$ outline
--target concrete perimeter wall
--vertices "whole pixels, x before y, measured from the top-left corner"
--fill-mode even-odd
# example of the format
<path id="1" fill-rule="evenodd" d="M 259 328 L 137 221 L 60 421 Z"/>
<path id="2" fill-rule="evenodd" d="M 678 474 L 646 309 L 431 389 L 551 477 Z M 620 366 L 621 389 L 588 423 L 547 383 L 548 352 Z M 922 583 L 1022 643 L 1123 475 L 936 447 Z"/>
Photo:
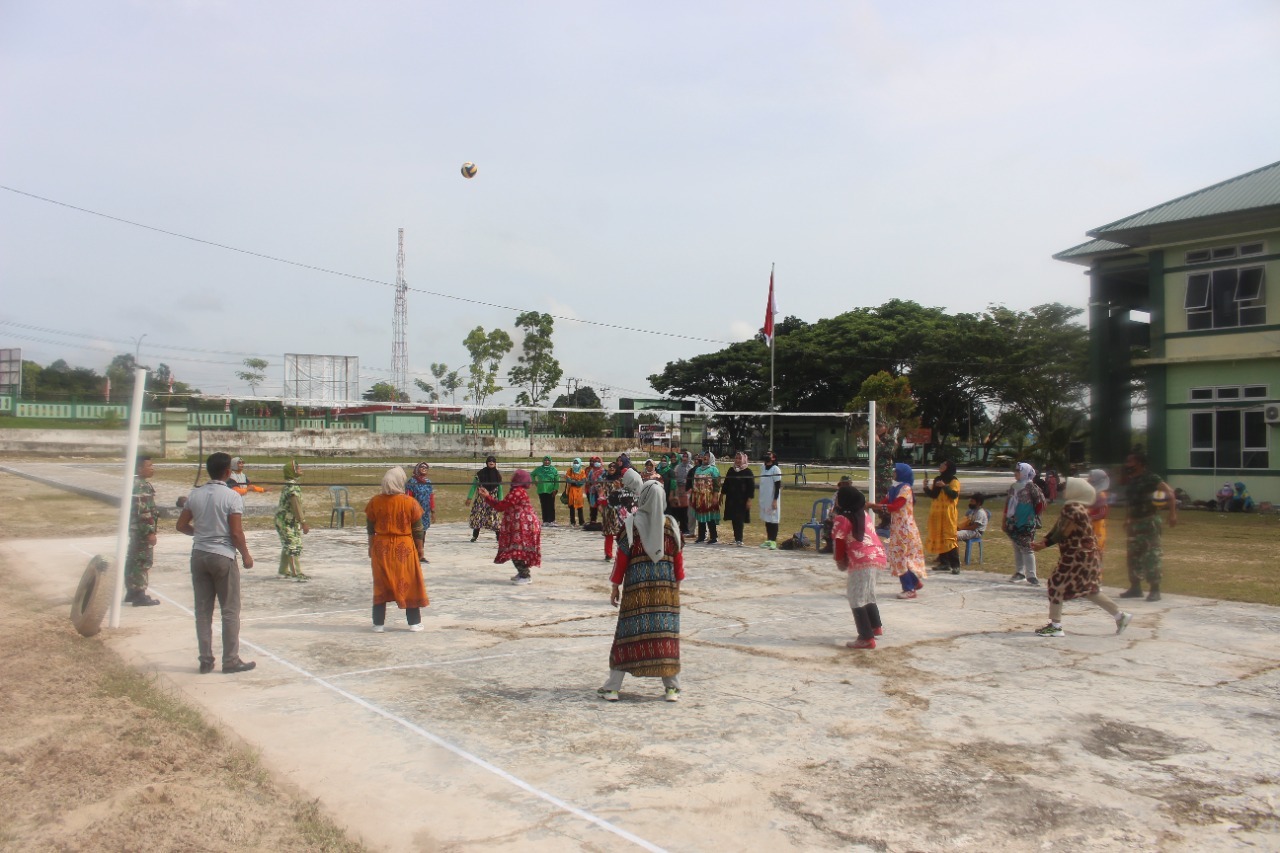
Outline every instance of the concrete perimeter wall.
<path id="1" fill-rule="evenodd" d="M 278 456 L 293 453 L 307 457 L 368 457 L 467 456 L 474 452 L 512 458 L 596 454 L 609 458 L 623 452 L 638 453 L 633 440 L 623 439 L 535 438 L 531 449 L 529 439 L 480 436 L 478 440 L 468 436 L 370 433 L 364 430 L 297 430 L 290 432 L 237 432 L 204 430 L 203 451 L 205 455 L 220 449 L 238 455 Z M 127 446 L 127 434 L 120 430 L 4 429 L 0 431 L 0 452 L 52 456 L 91 456 L 120 457 Z M 159 456 L 164 454 L 159 430 L 142 430 L 139 450 Z M 201 432 L 190 430 L 187 440 L 187 454 L 195 458 L 201 451 Z"/>

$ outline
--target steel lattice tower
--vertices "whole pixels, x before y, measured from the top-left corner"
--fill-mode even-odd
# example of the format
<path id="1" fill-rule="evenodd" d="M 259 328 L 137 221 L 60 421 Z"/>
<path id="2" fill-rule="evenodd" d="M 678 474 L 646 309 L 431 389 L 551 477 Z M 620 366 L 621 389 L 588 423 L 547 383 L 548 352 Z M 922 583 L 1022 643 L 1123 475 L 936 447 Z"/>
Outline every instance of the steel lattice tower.
<path id="1" fill-rule="evenodd" d="M 405 257 L 404 252 L 404 229 L 400 228 L 398 234 L 397 271 L 393 326 L 392 383 L 400 393 L 408 395 L 407 364 L 407 285 L 404 274 Z"/>

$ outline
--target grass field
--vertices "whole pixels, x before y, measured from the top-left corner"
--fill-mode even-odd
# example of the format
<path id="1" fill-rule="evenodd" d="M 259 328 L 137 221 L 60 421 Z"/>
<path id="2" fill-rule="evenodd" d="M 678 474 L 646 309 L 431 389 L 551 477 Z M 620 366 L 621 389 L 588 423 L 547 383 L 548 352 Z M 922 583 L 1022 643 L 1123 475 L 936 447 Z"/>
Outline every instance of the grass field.
<path id="1" fill-rule="evenodd" d="M 1226 514 L 1197 510 L 1184 510 L 1177 527 L 1164 530 L 1164 592 L 1280 606 L 1280 573 L 1274 553 L 1280 541 L 1280 514 Z M 363 460 L 332 468 L 308 467 L 304 458 L 304 509 L 316 526 L 327 526 L 332 503 L 327 484 L 344 484 L 350 489 L 350 503 L 357 511 L 356 524 L 363 524 L 362 508 L 376 492 L 385 469 L 399 460 Z M 450 460 L 432 460 L 438 523 L 465 522 L 469 511 L 463 502 L 470 488 L 473 460 L 457 459 L 465 468 L 444 467 L 438 463 Z M 829 485 L 790 486 L 784 483 L 781 531 L 784 538 L 798 531 L 809 518 L 815 500 L 832 496 Z M 997 528 L 1002 501 L 991 499 L 987 506 L 993 517 L 992 527 L 984 541 L 983 570 L 1011 573 L 1013 564 L 1011 543 Z M 1110 540 L 1103 581 L 1109 587 L 1125 586 L 1123 508 L 1116 508 L 1109 522 Z M 248 459 L 250 480 L 278 483 L 284 459 Z M 155 477 L 174 483 L 193 481 L 195 464 L 187 472 L 163 467 Z M 746 529 L 745 542 L 752 548 L 764 541 L 764 527 L 757 519 Z M 917 524 L 925 528 L 932 500 L 920 496 L 915 508 Z M 1039 555 L 1040 574 L 1047 577 L 1057 559 L 1052 549 Z M 1043 517 L 1045 532 L 1055 523 L 1061 504 L 1048 506 Z M 247 519 L 250 529 L 270 528 L 272 519 L 260 516 Z M 567 511 L 557 503 L 558 519 L 567 521 Z"/>

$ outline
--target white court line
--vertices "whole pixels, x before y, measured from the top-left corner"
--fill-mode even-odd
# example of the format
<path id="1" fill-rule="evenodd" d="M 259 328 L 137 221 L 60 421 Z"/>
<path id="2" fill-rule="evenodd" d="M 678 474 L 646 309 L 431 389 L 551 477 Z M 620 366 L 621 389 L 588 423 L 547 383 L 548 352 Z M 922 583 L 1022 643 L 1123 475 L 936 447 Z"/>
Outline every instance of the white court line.
<path id="1" fill-rule="evenodd" d="M 368 611 L 368 608 L 353 608 L 341 610 L 295 613 L 286 613 L 271 615 L 246 618 L 241 619 L 242 623 L 304 617 L 309 617 L 335 615 L 350 613 L 364 613 Z"/>
<path id="2" fill-rule="evenodd" d="M 359 696 L 333 684 L 255 643 L 241 639 L 242 644 L 361 707 L 396 724 L 538 798 L 564 811 L 653 853 L 667 853 L 664 849 L 628 831 L 533 786 L 501 768 L 445 740 L 439 736 Z M 161 593 L 157 593 L 189 616 L 194 617 L 193 611 Z"/>

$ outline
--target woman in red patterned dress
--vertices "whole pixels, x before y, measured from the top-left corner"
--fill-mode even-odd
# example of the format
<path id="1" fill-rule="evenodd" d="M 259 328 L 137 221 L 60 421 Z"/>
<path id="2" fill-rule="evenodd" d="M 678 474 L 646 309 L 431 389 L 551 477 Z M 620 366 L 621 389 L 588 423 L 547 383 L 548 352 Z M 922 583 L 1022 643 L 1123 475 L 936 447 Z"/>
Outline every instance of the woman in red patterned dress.
<path id="1" fill-rule="evenodd" d="M 505 499 L 497 500 L 482 486 L 478 491 L 479 496 L 495 510 L 502 513 L 498 534 L 498 551 L 494 561 L 498 565 L 511 560 L 518 573 L 510 579 L 513 584 L 531 584 L 530 567 L 540 566 L 541 520 L 529 501 L 528 489 L 532 479 L 528 471 L 517 469 L 511 477 L 509 493 Z"/>

